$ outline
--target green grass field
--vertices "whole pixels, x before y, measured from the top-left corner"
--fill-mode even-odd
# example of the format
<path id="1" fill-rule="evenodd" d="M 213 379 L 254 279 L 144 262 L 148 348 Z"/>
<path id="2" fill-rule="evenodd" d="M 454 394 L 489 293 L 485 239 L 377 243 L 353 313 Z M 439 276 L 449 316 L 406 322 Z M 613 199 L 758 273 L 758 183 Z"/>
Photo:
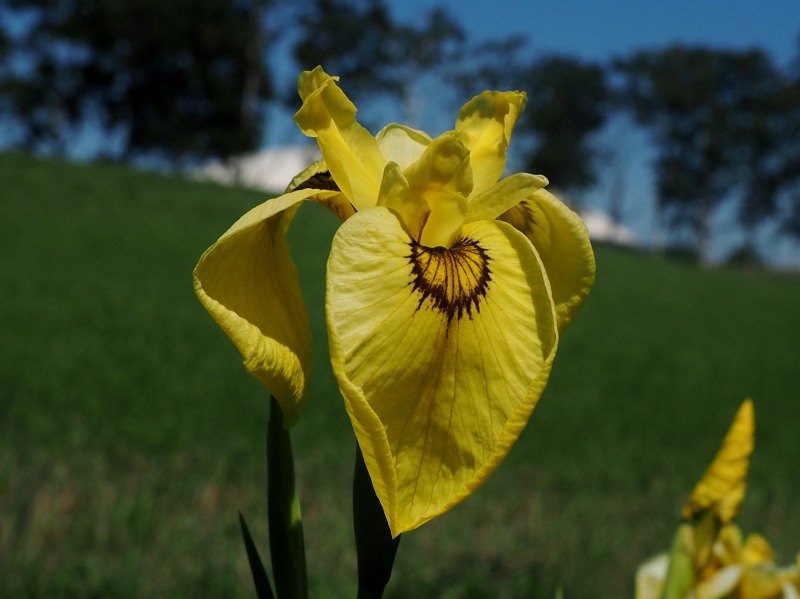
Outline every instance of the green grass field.
<path id="1" fill-rule="evenodd" d="M 105 166 L 81 166 L 0 155 L 0 227 L 4 237 L 0 270 L 0 597 L 254 597 L 235 515 L 242 509 L 263 552 L 267 551 L 263 452 L 268 393 L 244 373 L 238 353 L 194 299 L 190 274 L 199 255 L 244 211 L 263 200 L 262 194 Z M 800 441 L 800 279 L 705 270 L 612 249 L 597 248 L 597 284 L 582 314 L 563 338 L 548 389 L 516 447 L 487 484 L 457 508 L 403 538 L 387 597 L 552 597 L 560 584 L 569 599 L 631 598 L 635 568 L 645 558 L 668 547 L 681 506 L 713 456 L 742 399 L 755 399 L 757 426 L 756 449 L 740 524 L 767 535 L 782 562 L 793 562 L 800 545 Z M 354 597 L 355 571 L 349 497 L 354 441 L 327 359 L 323 309 L 325 259 L 337 221 L 319 206 L 302 208 L 291 236 L 316 339 L 315 370 L 305 415 L 293 432 L 303 507 L 312 597 Z"/>

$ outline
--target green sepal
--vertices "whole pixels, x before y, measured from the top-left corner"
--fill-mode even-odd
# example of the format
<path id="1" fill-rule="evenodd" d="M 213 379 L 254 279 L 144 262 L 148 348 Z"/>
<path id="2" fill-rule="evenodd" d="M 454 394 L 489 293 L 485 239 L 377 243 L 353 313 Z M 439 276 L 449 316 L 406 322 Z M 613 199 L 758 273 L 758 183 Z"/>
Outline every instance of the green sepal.
<path id="1" fill-rule="evenodd" d="M 681 523 L 675 535 L 669 559 L 669 565 L 661 596 L 661 599 L 685 599 L 696 584 L 695 567 L 693 556 L 693 528 L 691 523 Z"/>
<path id="2" fill-rule="evenodd" d="M 249 564 L 256 592 L 258 599 L 274 599 L 274 595 L 265 569 L 257 548 L 252 538 L 243 515 L 239 511 L 239 522 L 247 554 Z"/>

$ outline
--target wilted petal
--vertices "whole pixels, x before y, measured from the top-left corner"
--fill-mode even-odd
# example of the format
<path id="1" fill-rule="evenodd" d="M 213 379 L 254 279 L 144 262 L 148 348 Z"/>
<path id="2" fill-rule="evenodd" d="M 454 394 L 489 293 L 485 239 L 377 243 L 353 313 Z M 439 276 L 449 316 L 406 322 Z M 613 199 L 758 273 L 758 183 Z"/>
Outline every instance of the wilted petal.
<path id="1" fill-rule="evenodd" d="M 261 381 L 275 396 L 283 411 L 285 426 L 292 426 L 301 413 L 311 365 L 311 339 L 307 316 L 295 270 L 284 236 L 300 202 L 315 195 L 323 197 L 334 193 L 307 189 L 290 193 L 268 201 L 248 212 L 202 255 L 194 271 L 194 287 L 200 301 L 233 342 L 241 354 L 247 371 Z"/>
<path id="2" fill-rule="evenodd" d="M 721 448 L 684 507 L 682 517 L 687 520 L 695 520 L 707 510 L 713 510 L 720 522 L 726 524 L 732 521 L 737 515 L 744 496 L 746 485 L 745 481 L 754 444 L 754 424 L 753 405 L 751 400 L 746 400 L 740 408 L 731 427 L 724 440 Z"/>
<path id="3" fill-rule="evenodd" d="M 527 236 L 537 249 L 550 281 L 558 319 L 559 331 L 563 332 L 572 321 L 580 309 L 593 284 L 595 275 L 595 259 L 585 224 L 582 219 L 546 189 L 540 189 L 531 196 L 510 209 L 499 217 Z"/>
<path id="4" fill-rule="evenodd" d="M 526 103 L 526 94 L 522 92 L 509 92 L 487 91 L 475 97 L 462 107 L 457 117 L 456 128 L 470 152 L 474 181 L 474 193 L 478 193 L 497 182 L 503 172 L 506 161 L 506 151 L 509 144 L 513 128 Z"/>
<path id="5" fill-rule="evenodd" d="M 483 221 L 465 226 L 461 237 L 450 249 L 421 247 L 408 235 L 392 212 L 379 207 L 357 213 L 337 231 L 328 265 L 327 314 L 332 364 L 372 480 L 394 536 L 417 527 L 461 501 L 478 487 L 502 460 L 524 427 L 546 384 L 558 340 L 553 303 L 538 255 L 527 239 L 505 223 Z"/>
<path id="6" fill-rule="evenodd" d="M 358 210 L 375 205 L 385 163 L 375 139 L 356 119 L 357 109 L 337 85 L 335 80 L 318 67 L 312 71 L 304 71 L 299 78 L 299 87 L 303 105 L 293 118 L 305 135 L 316 137 L 325 162 L 338 186 Z"/>

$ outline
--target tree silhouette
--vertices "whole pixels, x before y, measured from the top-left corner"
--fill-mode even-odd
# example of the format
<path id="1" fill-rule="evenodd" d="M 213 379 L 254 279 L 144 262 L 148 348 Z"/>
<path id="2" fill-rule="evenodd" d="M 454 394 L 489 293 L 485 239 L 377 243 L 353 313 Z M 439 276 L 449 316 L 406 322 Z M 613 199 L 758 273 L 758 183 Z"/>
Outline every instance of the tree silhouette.
<path id="1" fill-rule="evenodd" d="M 532 132 L 535 142 L 525 170 L 545 174 L 553 185 L 571 192 L 581 190 L 593 184 L 596 179 L 595 165 L 598 153 L 591 145 L 591 136 L 599 131 L 606 122 L 610 109 L 610 95 L 604 72 L 601 66 L 565 56 L 546 56 L 534 62 L 526 72 L 525 87 L 528 91 L 528 103 L 520 124 L 523 131 Z"/>
<path id="2" fill-rule="evenodd" d="M 260 144 L 263 124 L 262 107 L 271 92 L 263 55 L 271 41 L 265 33 L 265 18 L 271 3 L 266 0 L 139 0 L 130 3 L 111 0 L 9 0 L 11 8 L 33 15 L 33 24 L 19 44 L 19 51 L 31 68 L 20 69 L 8 80 L 6 95 L 15 115 L 25 127 L 25 146 L 39 148 L 50 146 L 57 151 L 65 149 L 75 128 L 93 119 L 102 124 L 106 132 L 116 132 L 122 140 L 121 157 L 159 156 L 173 163 L 210 156 L 221 156 L 252 149 Z"/>
<path id="3" fill-rule="evenodd" d="M 732 51 L 695 47 L 673 46 L 662 51 L 640 52 L 615 64 L 625 78 L 622 97 L 640 124 L 651 131 L 658 153 L 655 166 L 659 207 L 673 229 L 688 228 L 694 235 L 701 261 L 708 262 L 712 234 L 711 219 L 717 206 L 740 197 L 755 179 L 748 160 L 758 151 L 757 141 L 765 139 L 755 135 L 761 119 L 760 109 L 774 92 L 777 74 L 771 62 L 761 50 Z"/>

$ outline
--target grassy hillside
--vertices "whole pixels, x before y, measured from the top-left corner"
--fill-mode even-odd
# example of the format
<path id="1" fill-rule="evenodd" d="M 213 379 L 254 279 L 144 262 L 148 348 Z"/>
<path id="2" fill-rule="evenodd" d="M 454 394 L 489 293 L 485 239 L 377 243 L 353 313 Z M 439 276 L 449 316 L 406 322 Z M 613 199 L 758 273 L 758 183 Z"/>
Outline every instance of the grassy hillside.
<path id="1" fill-rule="evenodd" d="M 0 270 L 0 595 L 19 597 L 253 597 L 235 514 L 241 508 L 265 550 L 263 438 L 268 404 L 266 392 L 244 372 L 237 352 L 195 300 L 190 275 L 198 256 L 243 212 L 264 199 L 261 194 L 102 166 L 80 166 L 0 155 L 0 225 L 4 238 Z M 764 533 L 786 563 L 800 548 L 799 476 L 800 280 L 703 270 L 599 247 L 597 283 L 587 306 L 563 339 L 547 393 L 509 457 L 484 487 L 458 508 L 403 538 L 388 597 L 550 597 L 560 583 L 570 599 L 629 598 L 636 564 L 669 545 L 680 507 L 716 450 L 741 400 L 755 398 L 758 438 L 741 525 Z M 301 209 L 291 235 L 317 342 L 314 377 L 305 415 L 294 432 L 313 597 L 352 597 L 355 574 L 348 494 L 355 443 L 328 364 L 322 306 L 325 260 L 336 222 L 325 210 L 313 205 Z"/>

